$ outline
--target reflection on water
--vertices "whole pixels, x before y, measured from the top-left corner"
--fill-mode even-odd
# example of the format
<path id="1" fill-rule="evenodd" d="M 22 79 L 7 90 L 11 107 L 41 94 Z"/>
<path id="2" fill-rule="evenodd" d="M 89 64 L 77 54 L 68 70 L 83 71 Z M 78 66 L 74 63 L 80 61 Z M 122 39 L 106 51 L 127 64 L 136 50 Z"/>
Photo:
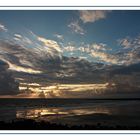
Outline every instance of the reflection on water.
<path id="1" fill-rule="evenodd" d="M 61 115 L 65 115 L 69 113 L 65 112 L 62 112 L 58 109 L 53 109 L 41 108 L 39 109 L 31 109 L 21 110 L 16 112 L 16 117 L 19 118 L 29 118 L 27 119 L 32 118 L 36 118 L 44 116 L 48 117 L 47 116 Z"/>
<path id="2" fill-rule="evenodd" d="M 7 103 L 1 101 L 0 104 L 1 108 L 0 109 L 0 121 L 10 121 L 21 118 L 30 119 L 34 119 L 38 121 L 42 120 L 47 121 L 55 121 L 57 118 L 57 121 L 61 119 L 62 118 L 70 118 L 70 123 L 71 122 L 73 121 L 71 119 L 77 116 L 76 119 L 78 118 L 79 120 L 80 116 L 85 116 L 85 121 L 88 121 L 88 115 L 91 115 L 98 118 L 97 116 L 99 115 L 103 115 L 114 116 L 112 115 L 121 116 L 125 116 L 125 118 L 131 117 L 135 116 L 135 119 L 139 120 L 140 116 L 140 110 L 139 108 L 140 104 L 139 100 L 134 101 L 128 100 L 121 100 L 123 101 L 117 100 L 118 101 L 110 100 L 102 100 L 96 101 L 98 100 L 94 100 L 88 101 L 90 100 L 82 101 L 68 101 L 68 102 L 64 100 L 58 101 L 54 100 L 50 101 L 47 100 L 43 102 L 39 100 L 35 101 L 32 102 L 32 100 L 26 101 L 27 100 L 23 101 L 24 100 L 17 102 L 16 100 L 15 102 L 11 101 L 12 102 L 7 101 Z"/>
<path id="3" fill-rule="evenodd" d="M 94 114 L 99 113 L 107 114 L 111 114 L 110 110 L 106 108 L 102 107 L 97 107 L 91 108 L 93 107 L 79 108 L 71 108 L 67 109 L 67 108 L 58 107 L 56 108 L 47 108 L 49 109 L 45 108 L 35 109 L 36 108 L 32 109 L 29 109 L 17 111 L 16 116 L 18 118 L 31 118 L 29 119 L 34 118 L 39 118 L 44 117 L 48 120 L 49 119 L 51 120 L 57 117 L 73 116 L 80 115 Z"/>

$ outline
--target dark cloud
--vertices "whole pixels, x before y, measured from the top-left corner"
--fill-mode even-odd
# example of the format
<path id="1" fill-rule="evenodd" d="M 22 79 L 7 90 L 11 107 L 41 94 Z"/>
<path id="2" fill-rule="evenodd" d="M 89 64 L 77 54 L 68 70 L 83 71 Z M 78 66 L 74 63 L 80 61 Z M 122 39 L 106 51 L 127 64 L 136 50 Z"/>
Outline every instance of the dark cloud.
<path id="1" fill-rule="evenodd" d="M 0 95 L 14 95 L 18 94 L 19 91 L 18 86 L 19 86 L 18 84 L 14 79 L 11 74 L 8 70 L 8 66 L 9 68 L 8 64 L 0 60 Z"/>
<path id="2" fill-rule="evenodd" d="M 24 48 L 23 46 L 16 45 L 12 43 L 4 42 L 0 42 L 0 47 L 2 51 L 0 55 L 1 58 L 12 65 L 12 67 L 15 67 L 15 70 L 20 68 L 21 69 L 21 67 L 25 69 L 25 71 L 21 70 L 21 71 L 17 71 L 25 75 L 30 75 L 25 73 L 27 69 L 28 70 L 30 68 L 33 70 L 37 70 L 41 71 L 42 74 L 38 74 L 39 77 L 43 76 L 42 75 L 46 77 L 46 80 L 50 80 L 58 82 L 66 81 L 69 82 L 81 82 L 86 81 L 84 82 L 91 81 L 95 81 L 97 82 L 99 78 L 97 74 L 96 73 L 97 70 L 103 68 L 104 64 L 98 63 L 92 63 L 85 59 L 76 57 L 69 57 L 61 56 L 61 59 L 59 56 L 51 57 L 48 56 L 47 53 L 41 57 L 39 56 L 41 55 L 37 55 L 35 50 L 33 49 Z M 34 76 L 33 75 L 33 73 L 30 73 L 33 77 L 38 77 L 36 72 Z M 14 73 L 14 75 L 20 75 L 15 73 L 17 73 L 18 72 L 14 72 Z M 94 79 L 93 76 L 98 77 L 98 78 Z M 55 55 L 55 52 L 51 52 L 54 53 Z"/>
<path id="3" fill-rule="evenodd" d="M 136 63 L 138 64 L 133 64 L 125 66 L 126 65 L 118 66 L 112 66 L 107 69 L 107 78 L 110 83 L 115 83 L 116 85 L 116 92 L 119 93 L 121 92 L 126 93 L 139 93 L 140 89 L 140 63 Z"/>
<path id="4" fill-rule="evenodd" d="M 140 63 L 135 63 L 137 64 L 134 64 L 126 66 L 117 66 L 114 68 L 115 69 L 111 71 L 110 74 L 113 75 L 117 74 L 122 75 L 128 75 L 129 74 L 130 75 L 134 73 L 139 73 L 140 71 Z"/>
<path id="5" fill-rule="evenodd" d="M 38 53 L 37 51 L 32 48 L 32 49 L 6 42 L 1 42 L 0 44 L 1 52 L 0 56 L 2 60 L 14 65 L 16 69 L 12 70 L 14 78 L 24 79 L 24 82 L 28 83 L 33 82 L 41 84 L 39 85 L 46 84 L 62 83 L 66 84 L 83 83 L 104 83 L 108 82 L 115 83 L 116 87 L 113 92 L 120 92 L 122 91 L 124 92 L 128 92 L 139 91 L 140 89 L 139 87 L 140 81 L 139 82 L 140 76 L 139 72 L 140 70 L 140 63 L 129 63 L 125 63 L 125 65 L 121 65 L 111 64 L 113 65 L 103 63 L 91 62 L 90 63 L 87 59 L 76 57 L 68 57 L 64 56 L 54 55 L 55 51 L 51 51 L 52 56 L 54 57 L 50 57 L 50 51 L 47 55 L 47 51 L 42 55 L 42 51 Z M 1 77 L 0 80 L 2 84 L 3 82 L 3 86 L 1 86 L 1 90 L 6 90 L 4 88 L 7 83 L 12 83 L 10 82 L 15 83 L 14 80 L 10 74 L 7 70 L 9 65 L 5 64 L 7 63 L 1 62 L 1 73 L 3 72 L 5 77 L 3 81 Z M 136 48 L 128 52 L 134 53 L 133 54 L 137 59 L 139 56 L 139 52 L 140 52 L 138 48 Z M 118 58 L 118 62 L 121 57 L 124 57 L 124 52 L 119 52 L 121 53 L 116 53 L 116 57 Z M 16 71 L 20 67 L 21 70 L 21 67 L 25 69 L 25 71 Z M 18 84 L 13 84 L 15 85 L 15 88 L 12 84 L 12 86 L 15 90 L 18 86 Z M 33 73 L 33 69 L 35 71 L 41 71 L 41 73 Z M 105 91 L 109 93 L 113 91 L 110 90 Z M 8 91 L 12 90 L 11 86 Z M 29 68 L 30 68 L 31 72 L 28 72 Z"/>

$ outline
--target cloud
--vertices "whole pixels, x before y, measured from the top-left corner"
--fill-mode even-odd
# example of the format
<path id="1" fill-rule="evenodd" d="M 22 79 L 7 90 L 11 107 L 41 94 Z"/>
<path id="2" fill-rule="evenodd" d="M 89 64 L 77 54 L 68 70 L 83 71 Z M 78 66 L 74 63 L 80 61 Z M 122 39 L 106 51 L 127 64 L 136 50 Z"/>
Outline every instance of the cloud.
<path id="1" fill-rule="evenodd" d="M 0 42 L 0 48 L 2 52 L 0 54 L 0 59 L 5 61 L 9 66 L 9 69 L 15 71 L 19 72 L 34 73 L 41 73 L 41 72 L 37 67 L 37 63 L 36 52 L 32 52 L 32 49 L 25 48 L 22 46 L 21 46 L 14 44 L 11 43 L 10 45 L 8 42 Z"/>
<path id="2" fill-rule="evenodd" d="M 138 37 L 134 39 L 131 39 L 131 44 L 138 44 L 129 48 L 133 48 L 126 51 L 122 48 L 117 52 L 113 52 L 106 44 L 102 43 L 93 43 L 89 44 L 81 43 L 77 45 L 73 42 L 61 45 L 57 41 L 35 35 L 33 32 L 25 36 L 21 34 L 16 34 L 12 35 L 13 41 L 0 41 L 0 58 L 6 62 L 9 66 L 9 70 L 13 73 L 16 78 L 22 78 L 28 83 L 33 81 L 42 84 L 64 83 L 102 83 L 106 82 L 106 78 L 111 71 L 111 69 L 116 69 L 115 65 L 116 66 L 120 67 L 122 66 L 131 65 L 135 62 L 140 62 L 138 58 L 140 53 Z M 73 53 L 74 55 L 68 57 L 64 56 L 62 52 Z M 30 39 L 31 43 L 26 43 L 25 38 Z M 16 38 L 17 40 L 13 39 Z M 112 80 L 115 81 L 115 79 Z"/>
<path id="3" fill-rule="evenodd" d="M 130 48 L 131 46 L 132 45 L 130 40 L 128 39 L 130 38 L 125 38 L 120 40 L 119 41 L 119 45 L 123 46 L 125 48 Z"/>
<path id="4" fill-rule="evenodd" d="M 8 66 L 9 67 L 7 63 L 1 60 L 0 61 L 0 95 L 17 95 L 19 92 L 19 88 L 18 90 L 19 85 L 14 79 L 11 74 L 8 70 Z"/>
<path id="5" fill-rule="evenodd" d="M 96 51 L 94 50 L 99 51 L 103 51 L 110 50 L 110 48 L 107 48 L 107 45 L 102 43 L 96 44 L 98 43 L 93 43 L 91 44 L 80 44 L 80 46 L 77 46 L 73 44 L 69 44 L 65 47 L 62 49 L 65 51 L 69 51 L 67 52 L 71 51 L 69 52 L 79 51 L 83 53 L 87 53 L 88 54 L 92 51 Z"/>
<path id="6" fill-rule="evenodd" d="M 104 53 L 106 52 L 92 51 L 91 54 L 91 56 L 97 58 L 103 62 L 114 64 L 118 64 L 118 60 L 117 57 L 114 56 L 110 54 Z"/>
<path id="7" fill-rule="evenodd" d="M 57 59 L 55 58 L 61 59 L 62 55 L 62 52 L 60 44 L 58 44 L 58 42 L 54 40 L 49 39 L 42 37 L 41 37 L 37 35 L 31 31 L 30 30 L 28 34 L 30 35 L 23 37 L 31 41 L 31 43 L 30 44 L 24 43 L 23 45 L 25 49 L 29 50 L 30 52 L 35 54 L 42 59 L 45 57 L 47 59 Z M 24 40 L 26 39 L 22 39 L 21 42 L 18 42 L 19 45 L 23 44 L 22 43 L 22 42 L 26 42 Z"/>
<path id="8" fill-rule="evenodd" d="M 0 31 L 8 32 L 7 31 L 9 30 L 4 26 L 6 25 L 0 24 Z"/>
<path id="9" fill-rule="evenodd" d="M 114 82 L 116 85 L 117 92 L 123 92 L 130 93 L 131 92 L 135 93 L 135 92 L 139 93 L 140 89 L 139 84 L 140 86 L 140 72 L 139 74 L 140 68 L 140 63 L 136 63 L 136 64 L 125 65 L 117 66 L 113 66 L 108 69 L 109 74 L 108 78 L 110 82 Z"/>
<path id="10" fill-rule="evenodd" d="M 102 43 L 96 44 L 98 43 L 93 43 L 91 46 L 91 48 L 95 49 L 93 50 L 102 51 L 106 51 L 107 49 L 107 45 Z"/>
<path id="11" fill-rule="evenodd" d="M 19 72 L 23 72 L 31 74 L 37 74 L 42 73 L 42 71 L 36 70 L 32 68 L 28 68 L 16 65 L 17 64 L 13 64 L 7 61 L 7 63 L 8 63 L 10 68 L 8 69 L 13 70 Z"/>
<path id="12" fill-rule="evenodd" d="M 124 37 L 126 38 L 121 39 L 118 41 L 120 46 L 124 47 L 123 48 L 123 49 L 119 51 L 116 55 L 117 55 L 124 65 L 129 65 L 133 64 L 138 63 L 140 62 L 140 36 L 138 36 L 134 38 L 128 37 Z"/>
<path id="13" fill-rule="evenodd" d="M 73 52 L 78 50 L 79 49 L 74 46 L 70 45 L 69 45 L 65 47 L 64 46 L 63 51 L 69 52 Z"/>
<path id="14" fill-rule="evenodd" d="M 32 74 L 39 74 L 44 72 L 45 70 L 46 72 L 46 67 L 49 65 L 54 65 L 54 63 L 58 63 L 57 65 L 59 65 L 59 62 L 62 56 L 61 53 L 61 48 L 57 42 L 56 41 L 47 39 L 36 35 L 33 32 L 28 34 L 30 35 L 24 36 L 20 34 L 14 34 L 14 38 L 12 34 L 11 38 L 9 38 L 14 40 L 9 41 L 6 40 L 0 41 L 0 58 L 9 64 L 10 68 L 9 67 L 10 70 L 20 72 Z"/>
<path id="15" fill-rule="evenodd" d="M 17 41 L 15 42 L 23 46 L 29 45 L 33 44 L 32 40 L 27 37 L 23 36 L 20 34 L 14 34 L 14 39 L 13 37 L 14 41 Z"/>
<path id="16" fill-rule="evenodd" d="M 96 11 L 88 10 L 81 10 L 80 12 L 79 10 L 80 18 L 83 22 L 83 23 L 94 22 L 98 20 L 106 18 L 107 14 L 109 11 L 105 10 L 107 11 L 101 10 L 103 11 L 99 10 L 94 10 Z"/>
<path id="17" fill-rule="evenodd" d="M 72 55 L 76 55 L 77 53 L 79 54 L 80 52 L 81 56 L 83 56 L 95 58 L 97 58 L 98 62 L 104 62 L 112 64 L 117 64 L 117 58 L 114 56 L 106 52 L 112 50 L 108 47 L 107 46 L 106 44 L 100 43 L 93 43 L 91 44 L 82 44 L 78 46 L 74 45 L 75 44 L 70 44 L 69 46 L 69 44 L 65 47 L 63 49 L 64 52 L 70 52 L 74 54 Z M 94 59 L 93 60 L 94 62 Z"/>
<path id="18" fill-rule="evenodd" d="M 85 33 L 84 29 L 80 26 L 79 21 L 75 21 L 71 22 L 68 26 L 70 29 L 71 27 L 72 32 L 77 34 L 84 35 Z"/>
<path id="19" fill-rule="evenodd" d="M 64 39 L 63 35 L 58 34 L 54 34 L 55 37 L 61 40 L 65 40 Z"/>
<path id="20" fill-rule="evenodd" d="M 107 65 L 108 63 L 111 64 L 119 64 L 121 61 L 118 59 L 120 54 L 115 54 L 115 55 L 107 53 L 106 50 L 108 49 L 106 45 L 101 43 L 83 44 L 82 48 L 80 45 L 77 49 L 75 45 L 73 48 L 71 43 L 69 46 L 68 50 L 70 50 L 75 51 L 75 50 L 83 52 L 93 56 L 93 58 L 97 58 L 100 60 L 98 63 L 92 62 L 90 62 L 86 59 L 81 58 L 77 57 L 66 57 L 62 56 L 62 58 L 59 63 L 56 59 L 49 59 L 46 54 L 46 57 L 45 55 L 41 55 L 42 50 L 44 47 L 44 45 L 42 45 L 42 49 L 37 51 L 32 48 L 25 48 L 22 46 L 12 44 L 4 43 L 3 43 L 0 48 L 2 50 L 3 50 L 2 54 L 0 55 L 3 59 L 8 64 L 10 68 L 9 69 L 13 72 L 15 77 L 22 78 L 27 82 L 35 82 L 47 84 L 60 83 L 105 83 L 107 78 L 105 77 L 108 77 L 107 72 L 110 73 L 112 69 L 114 69 L 113 65 Z M 118 85 L 117 81 L 119 76 L 117 76 L 111 81 L 115 81 Z M 42 51 L 47 53 L 46 48 Z M 124 59 L 121 54 L 121 60 L 125 60 Z M 24 60 L 25 64 L 20 62 Z M 115 74 L 115 72 L 113 76 L 114 78 Z M 121 85 L 117 86 L 120 87 Z M 6 71 L 5 68 L 4 71 Z M 40 45 L 39 48 L 41 47 Z M 123 86 L 123 81 L 122 84 Z"/>
<path id="21" fill-rule="evenodd" d="M 88 59 L 92 60 L 91 59 L 90 57 L 94 58 L 92 59 L 93 63 L 95 60 L 96 62 L 119 65 L 129 65 L 133 64 L 138 63 L 140 62 L 140 36 L 136 36 L 138 37 L 132 38 L 128 37 L 121 39 L 118 41 L 120 46 L 124 47 L 123 48 L 117 47 L 119 48 L 115 50 L 117 51 L 114 51 L 109 47 L 105 44 L 103 43 L 94 43 L 88 44 L 82 43 L 79 45 L 73 44 L 75 43 L 68 44 L 63 47 L 63 51 L 64 53 L 67 52 L 67 53 L 70 52 L 71 56 L 76 56 L 78 57 L 80 52 L 81 57 L 82 56 L 85 56 L 89 58 Z M 94 59 L 95 58 L 97 59 Z"/>
<path id="22" fill-rule="evenodd" d="M 135 48 L 139 46 L 140 44 L 140 36 L 135 37 L 137 38 L 126 37 L 122 39 L 119 39 L 118 41 L 119 45 L 120 45 L 127 49 L 129 48 L 133 49 L 131 48 Z"/>
<path id="23" fill-rule="evenodd" d="M 61 48 L 60 47 L 56 41 L 47 39 L 42 37 L 38 37 L 38 40 L 43 43 L 46 47 L 49 47 L 55 49 L 56 51 L 61 52 Z"/>
<path id="24" fill-rule="evenodd" d="M 14 34 L 14 36 L 18 38 L 22 38 L 22 35 L 18 34 Z"/>

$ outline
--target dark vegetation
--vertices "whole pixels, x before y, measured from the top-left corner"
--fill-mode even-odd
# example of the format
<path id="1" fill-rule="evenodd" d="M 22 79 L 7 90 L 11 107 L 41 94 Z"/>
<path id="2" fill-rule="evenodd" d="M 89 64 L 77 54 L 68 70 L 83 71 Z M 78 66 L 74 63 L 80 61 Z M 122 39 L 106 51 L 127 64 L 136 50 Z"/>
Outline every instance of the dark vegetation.
<path id="1" fill-rule="evenodd" d="M 100 123 L 98 123 L 94 125 L 70 125 L 72 126 L 65 124 L 59 124 L 47 122 L 42 121 L 40 122 L 36 122 L 35 120 L 25 119 L 19 119 L 19 120 L 8 122 L 0 122 L 0 130 L 140 130 L 140 126 L 129 126 L 117 125 L 113 126 L 103 125 Z"/>

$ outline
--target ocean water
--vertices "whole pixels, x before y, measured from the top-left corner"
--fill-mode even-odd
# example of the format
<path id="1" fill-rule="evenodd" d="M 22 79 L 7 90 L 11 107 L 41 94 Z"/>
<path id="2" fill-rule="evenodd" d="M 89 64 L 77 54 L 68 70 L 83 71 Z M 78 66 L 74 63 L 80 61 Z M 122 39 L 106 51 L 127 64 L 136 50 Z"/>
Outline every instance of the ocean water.
<path id="1" fill-rule="evenodd" d="M 117 124 L 121 125 L 140 126 L 140 100 L 128 100 L 130 99 L 124 100 L 120 99 L 120 100 L 106 100 L 84 99 L 0 99 L 0 121 L 4 121 L 6 122 L 15 120 L 20 119 L 32 119 L 36 121 L 42 121 L 65 124 L 72 125 L 72 124 L 77 125 L 82 125 L 88 124 L 90 125 L 98 123 L 106 124 L 111 125 Z"/>

